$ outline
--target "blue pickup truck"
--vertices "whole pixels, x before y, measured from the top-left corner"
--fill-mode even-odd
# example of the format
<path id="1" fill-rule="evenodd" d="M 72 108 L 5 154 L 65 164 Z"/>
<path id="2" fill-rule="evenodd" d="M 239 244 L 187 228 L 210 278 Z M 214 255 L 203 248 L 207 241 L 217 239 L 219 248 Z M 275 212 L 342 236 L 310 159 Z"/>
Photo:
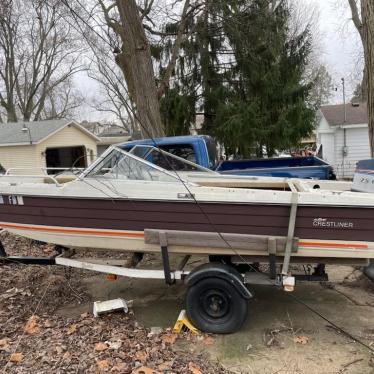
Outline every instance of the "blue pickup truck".
<path id="1" fill-rule="evenodd" d="M 290 157 L 261 159 L 241 160 L 232 160 L 218 161 L 217 148 L 214 139 L 209 136 L 203 135 L 197 135 L 195 136 L 182 136 L 130 141 L 119 146 L 123 149 L 129 152 L 135 145 L 141 145 L 156 146 L 170 153 L 193 162 L 204 167 L 218 172 L 222 174 L 253 176 L 267 176 L 278 177 L 301 178 L 309 178 L 325 180 L 335 179 L 335 175 L 332 166 L 321 159 L 313 156 L 303 157 Z"/>

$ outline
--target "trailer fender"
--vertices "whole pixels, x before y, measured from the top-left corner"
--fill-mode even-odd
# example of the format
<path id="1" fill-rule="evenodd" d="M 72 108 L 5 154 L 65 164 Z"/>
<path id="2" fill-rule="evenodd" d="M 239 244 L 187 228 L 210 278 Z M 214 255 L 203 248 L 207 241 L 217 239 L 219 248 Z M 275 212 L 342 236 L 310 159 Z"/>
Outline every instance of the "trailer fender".
<path id="1" fill-rule="evenodd" d="M 190 272 L 185 281 L 188 287 L 192 286 L 203 279 L 210 278 L 219 278 L 224 280 L 232 284 L 242 297 L 246 299 L 249 299 L 253 297 L 252 293 L 247 289 L 244 283 L 242 275 L 233 267 L 225 264 L 219 263 L 209 263 L 200 266 Z"/>

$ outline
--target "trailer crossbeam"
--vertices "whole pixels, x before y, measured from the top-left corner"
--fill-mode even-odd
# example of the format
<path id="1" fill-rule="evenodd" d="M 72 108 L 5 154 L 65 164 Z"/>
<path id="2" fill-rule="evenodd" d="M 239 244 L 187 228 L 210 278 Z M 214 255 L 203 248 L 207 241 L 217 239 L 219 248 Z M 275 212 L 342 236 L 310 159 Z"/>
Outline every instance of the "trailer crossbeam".
<path id="1" fill-rule="evenodd" d="M 121 267 L 103 264 L 96 263 L 92 263 L 87 261 L 68 258 L 66 258 L 60 255 L 55 260 L 57 265 L 60 265 L 94 271 L 107 274 L 113 274 L 132 278 L 149 279 L 165 279 L 165 275 L 164 270 L 134 269 L 134 268 Z M 170 273 L 171 280 L 182 280 L 189 273 L 184 271 L 174 271 Z"/>

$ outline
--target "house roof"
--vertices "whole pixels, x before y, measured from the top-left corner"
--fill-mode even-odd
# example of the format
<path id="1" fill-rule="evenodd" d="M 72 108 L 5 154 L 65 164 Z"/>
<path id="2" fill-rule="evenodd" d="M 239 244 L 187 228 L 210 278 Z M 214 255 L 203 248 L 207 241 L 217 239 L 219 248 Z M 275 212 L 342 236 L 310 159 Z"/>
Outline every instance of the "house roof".
<path id="1" fill-rule="evenodd" d="M 50 120 L 30 122 L 23 122 L 0 124 L 0 146 L 30 145 L 30 139 L 32 144 L 38 144 L 69 125 L 73 125 L 85 133 L 89 136 L 93 137 L 97 142 L 101 140 L 93 134 L 73 120 L 63 119 L 59 120 Z M 27 127 L 30 131 L 23 131 L 23 127 Z"/>
<path id="2" fill-rule="evenodd" d="M 334 105 L 322 106 L 320 110 L 330 126 L 348 125 L 363 124 L 368 124 L 367 103 L 361 103 L 358 105 L 353 105 L 349 102 L 346 106 L 346 121 L 344 121 L 344 104 Z"/>
<path id="3" fill-rule="evenodd" d="M 113 137 L 117 136 L 121 137 L 125 136 L 129 137 L 130 136 L 128 132 L 123 127 L 116 125 L 112 124 L 114 125 L 109 126 L 99 133 L 99 137 Z"/>

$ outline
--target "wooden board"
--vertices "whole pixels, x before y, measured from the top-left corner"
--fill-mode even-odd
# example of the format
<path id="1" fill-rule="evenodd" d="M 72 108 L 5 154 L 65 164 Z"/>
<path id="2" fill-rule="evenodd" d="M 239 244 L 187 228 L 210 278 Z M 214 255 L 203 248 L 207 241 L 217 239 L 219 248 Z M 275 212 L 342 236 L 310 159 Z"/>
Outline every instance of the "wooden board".
<path id="1" fill-rule="evenodd" d="M 146 244 L 156 244 L 160 245 L 165 243 L 161 243 L 166 239 L 166 245 L 179 246 L 184 246 L 204 248 L 229 248 L 265 252 L 271 252 L 282 253 L 284 252 L 286 243 L 286 237 L 265 236 L 257 235 L 231 234 L 222 234 L 207 232 L 193 232 L 187 231 L 165 230 L 146 229 L 144 232 L 144 240 Z M 296 252 L 298 247 L 298 238 L 294 238 L 292 245 L 292 252 Z"/>
<path id="2" fill-rule="evenodd" d="M 272 182 L 260 180 L 236 180 L 224 179 L 220 180 L 216 179 L 190 178 L 191 181 L 201 186 L 210 187 L 235 188 L 258 189 L 264 189 L 285 190 L 289 190 L 288 184 L 282 181 L 278 181 Z"/>

